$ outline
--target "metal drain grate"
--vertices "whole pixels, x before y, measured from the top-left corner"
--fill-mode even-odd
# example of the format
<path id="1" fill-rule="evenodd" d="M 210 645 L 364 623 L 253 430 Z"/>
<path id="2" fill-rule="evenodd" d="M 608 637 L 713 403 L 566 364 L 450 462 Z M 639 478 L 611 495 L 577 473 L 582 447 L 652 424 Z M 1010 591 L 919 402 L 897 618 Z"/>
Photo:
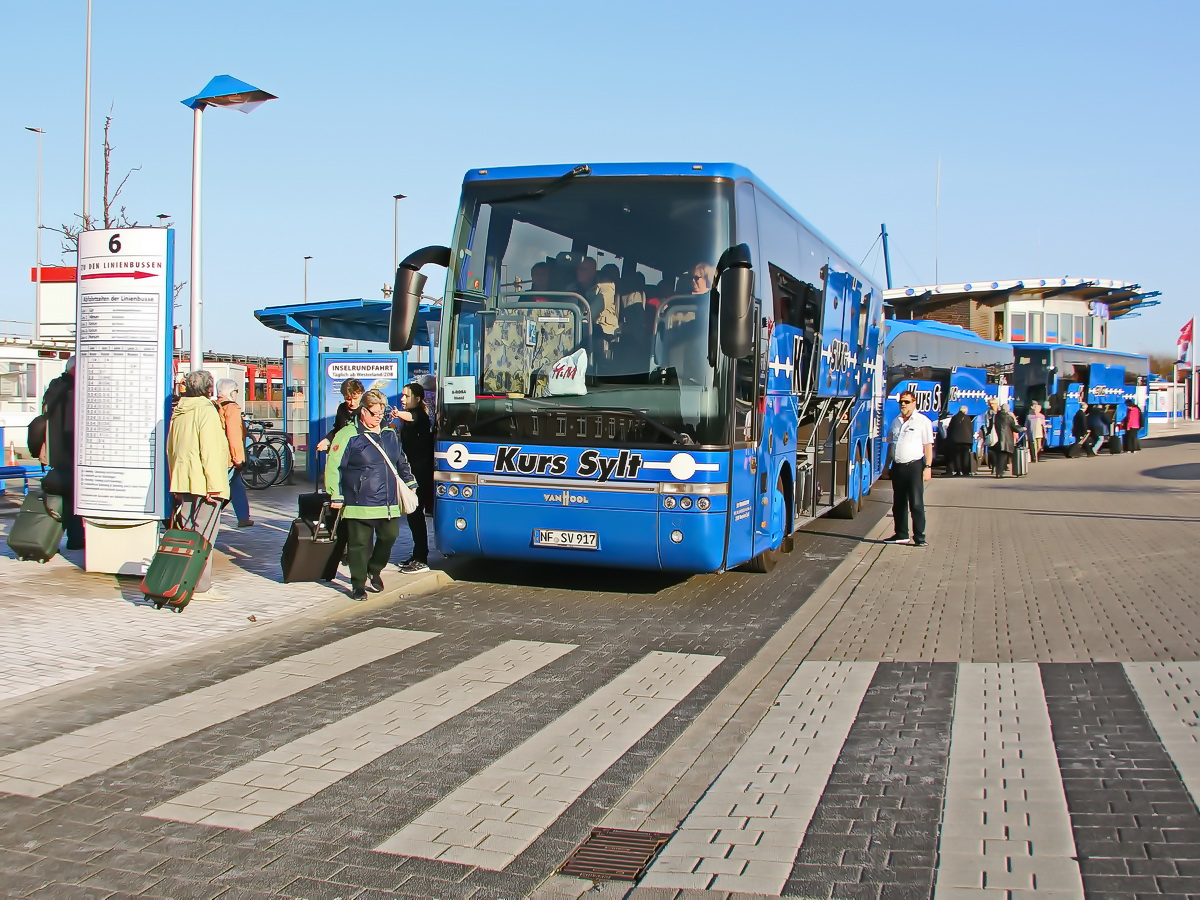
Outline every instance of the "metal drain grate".
<path id="1" fill-rule="evenodd" d="M 559 871 L 563 874 L 596 881 L 611 880 L 637 881 L 641 877 L 661 848 L 672 837 L 670 833 L 645 832 L 607 828 L 594 828 L 589 836 L 566 861 Z"/>

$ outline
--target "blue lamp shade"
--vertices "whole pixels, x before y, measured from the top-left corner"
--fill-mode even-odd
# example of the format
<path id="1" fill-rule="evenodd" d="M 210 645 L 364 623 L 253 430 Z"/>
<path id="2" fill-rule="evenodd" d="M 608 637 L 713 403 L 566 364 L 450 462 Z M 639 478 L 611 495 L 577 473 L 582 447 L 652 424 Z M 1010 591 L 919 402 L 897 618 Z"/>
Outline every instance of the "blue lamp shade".
<path id="1" fill-rule="evenodd" d="M 215 106 L 235 108 L 244 113 L 249 113 L 266 101 L 277 98 L 273 95 L 254 86 L 228 75 L 221 75 L 213 78 L 199 94 L 180 101 L 190 109 L 202 109 L 207 106 Z"/>

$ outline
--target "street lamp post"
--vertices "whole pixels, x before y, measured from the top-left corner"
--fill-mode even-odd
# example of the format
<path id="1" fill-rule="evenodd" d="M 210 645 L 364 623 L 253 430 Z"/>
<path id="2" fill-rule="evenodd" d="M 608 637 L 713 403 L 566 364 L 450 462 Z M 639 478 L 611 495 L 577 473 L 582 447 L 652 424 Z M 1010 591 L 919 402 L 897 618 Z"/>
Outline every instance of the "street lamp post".
<path id="1" fill-rule="evenodd" d="M 227 75 L 215 76 L 199 94 L 181 101 L 186 106 L 193 110 L 194 133 L 193 140 L 191 240 L 190 261 L 190 369 L 195 370 L 202 368 L 201 217 L 201 129 L 203 109 L 209 106 L 234 108 L 244 113 L 249 113 L 268 100 L 277 99 L 274 95 Z"/>
<path id="2" fill-rule="evenodd" d="M 83 137 L 83 192 L 80 230 L 89 229 L 90 208 L 89 204 L 90 184 L 90 108 L 91 86 L 91 48 L 92 26 L 92 0 L 87 0 L 85 50 L 85 79 L 84 102 Z"/>
<path id="3" fill-rule="evenodd" d="M 310 256 L 303 256 L 304 264 L 304 286 L 303 301 L 306 305 L 308 301 L 308 263 L 314 257 Z"/>
<path id="4" fill-rule="evenodd" d="M 40 249 L 41 245 L 41 200 L 42 178 L 42 138 L 44 134 L 43 129 L 26 126 L 26 130 L 35 133 L 37 137 L 37 176 L 36 199 L 35 244 L 35 317 L 34 334 L 35 338 L 40 338 L 40 330 L 42 319 L 42 278 Z"/>
<path id="5" fill-rule="evenodd" d="M 394 203 L 394 226 L 393 255 L 392 277 L 394 278 L 396 269 L 398 268 L 398 212 L 399 200 L 406 199 L 406 195 L 400 194 L 393 195 Z"/>

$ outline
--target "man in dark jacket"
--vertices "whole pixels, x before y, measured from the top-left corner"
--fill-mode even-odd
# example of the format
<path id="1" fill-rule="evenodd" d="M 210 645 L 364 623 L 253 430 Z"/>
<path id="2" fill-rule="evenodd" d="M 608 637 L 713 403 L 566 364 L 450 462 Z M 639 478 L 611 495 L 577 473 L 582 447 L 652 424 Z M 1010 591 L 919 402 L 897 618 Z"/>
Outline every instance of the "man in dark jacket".
<path id="1" fill-rule="evenodd" d="M 1081 400 L 1077 411 L 1072 419 L 1072 428 L 1073 444 L 1067 448 L 1067 457 L 1076 457 L 1083 446 L 1084 440 L 1088 435 L 1087 416 L 1088 404 Z"/>
<path id="2" fill-rule="evenodd" d="M 968 476 L 972 474 L 971 449 L 974 437 L 974 419 L 967 412 L 967 406 L 960 406 L 959 410 L 949 421 L 946 428 L 948 467 L 951 474 L 957 476 Z"/>
<path id="3" fill-rule="evenodd" d="M 1096 456 L 1106 440 L 1111 423 L 1105 412 L 1103 407 L 1094 403 L 1089 409 L 1087 419 L 1088 440 L 1084 447 L 1088 456 Z"/>
<path id="4" fill-rule="evenodd" d="M 43 485 L 47 493 L 59 493 L 63 496 L 64 524 L 68 549 L 75 550 L 84 548 L 84 528 L 82 519 L 73 512 L 73 487 L 76 452 L 75 441 L 75 359 L 73 355 L 67 362 L 64 373 L 50 382 L 43 398 L 43 413 L 46 418 L 46 441 L 48 448 L 48 464 L 51 470 L 43 479 Z"/>

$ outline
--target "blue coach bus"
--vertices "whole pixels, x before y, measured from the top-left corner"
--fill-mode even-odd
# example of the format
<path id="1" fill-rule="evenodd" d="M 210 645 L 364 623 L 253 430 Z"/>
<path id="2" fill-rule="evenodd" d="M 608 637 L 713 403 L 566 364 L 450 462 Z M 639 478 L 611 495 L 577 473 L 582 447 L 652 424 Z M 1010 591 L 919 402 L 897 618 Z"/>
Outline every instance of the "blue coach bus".
<path id="1" fill-rule="evenodd" d="M 885 428 L 899 413 L 898 397 L 902 391 L 912 391 L 917 401 L 917 409 L 932 421 L 936 437 L 939 422 L 965 406 L 970 416 L 977 417 L 986 412 L 989 396 L 1007 402 L 1010 382 L 1014 374 L 1014 353 L 1011 344 L 989 341 L 962 327 L 926 320 L 893 320 L 886 322 L 885 367 L 885 394 L 882 419 Z M 886 456 L 886 446 L 880 446 L 880 452 Z"/>
<path id="2" fill-rule="evenodd" d="M 416 250 L 398 268 L 391 323 L 392 350 L 410 347 L 427 263 L 449 268 L 440 329 L 436 462 L 438 548 L 448 555 L 704 572 L 771 569 L 799 526 L 825 513 L 853 517 L 878 474 L 876 440 L 881 384 L 882 291 L 745 168 L 729 164 L 655 163 L 477 169 L 467 172 L 451 246 Z"/>
<path id="3" fill-rule="evenodd" d="M 1015 343 L 1013 347 L 1016 355 L 1014 377 L 1014 411 L 1023 419 L 1033 401 L 1039 401 L 1047 418 L 1046 447 L 1068 447 L 1072 442 L 1072 422 L 1082 399 L 1089 404 L 1108 407 L 1114 422 L 1124 418 L 1124 400 L 1134 400 L 1143 411 L 1140 435 L 1145 438 L 1149 430 L 1148 403 L 1149 360 L 1147 356 L 1104 349 L 1072 345 Z"/>

